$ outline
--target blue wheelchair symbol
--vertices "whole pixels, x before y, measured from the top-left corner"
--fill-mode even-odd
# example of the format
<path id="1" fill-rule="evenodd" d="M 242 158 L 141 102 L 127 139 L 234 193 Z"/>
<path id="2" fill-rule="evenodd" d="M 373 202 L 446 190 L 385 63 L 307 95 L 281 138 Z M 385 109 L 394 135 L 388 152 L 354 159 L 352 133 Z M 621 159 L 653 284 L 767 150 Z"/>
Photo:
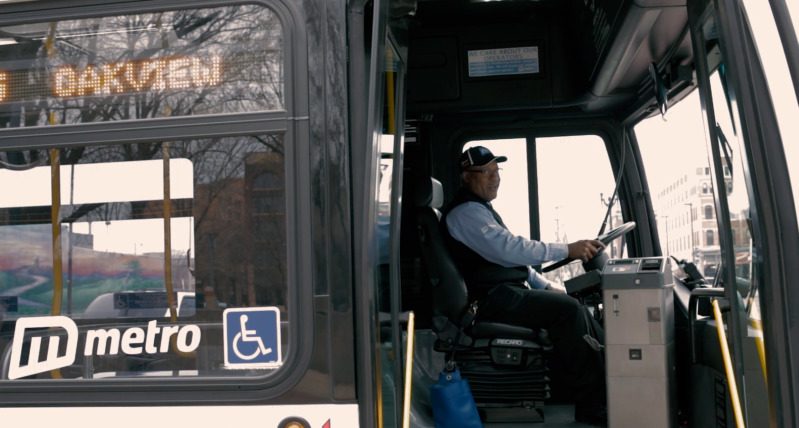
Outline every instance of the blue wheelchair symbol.
<path id="1" fill-rule="evenodd" d="M 225 366 L 229 368 L 271 368 L 279 366 L 282 362 L 280 348 L 280 318 L 279 309 L 275 307 L 265 307 L 261 308 L 238 308 L 226 309 L 223 314 L 223 322 L 225 347 L 224 351 Z"/>

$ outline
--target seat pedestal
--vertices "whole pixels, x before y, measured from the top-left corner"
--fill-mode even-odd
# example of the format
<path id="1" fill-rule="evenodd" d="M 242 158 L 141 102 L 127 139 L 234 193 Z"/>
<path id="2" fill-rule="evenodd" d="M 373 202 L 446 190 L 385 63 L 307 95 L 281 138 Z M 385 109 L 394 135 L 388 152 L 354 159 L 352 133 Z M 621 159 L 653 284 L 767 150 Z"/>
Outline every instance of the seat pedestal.
<path id="1" fill-rule="evenodd" d="M 542 346 L 529 340 L 496 338 L 494 339 L 478 339 L 473 346 L 455 352 L 455 360 L 464 378 L 468 381 L 482 419 L 486 422 L 542 422 L 544 418 L 543 406 L 550 393 L 548 372 Z"/>

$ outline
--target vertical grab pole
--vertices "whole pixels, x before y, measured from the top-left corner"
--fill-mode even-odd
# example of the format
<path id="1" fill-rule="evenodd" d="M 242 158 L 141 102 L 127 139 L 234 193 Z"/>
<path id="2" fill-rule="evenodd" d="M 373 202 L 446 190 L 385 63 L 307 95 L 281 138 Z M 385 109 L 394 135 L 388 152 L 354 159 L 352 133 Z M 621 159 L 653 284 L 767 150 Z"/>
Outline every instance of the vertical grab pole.
<path id="1" fill-rule="evenodd" d="M 412 384 L 412 370 L 413 364 L 414 342 L 415 333 L 414 320 L 414 313 L 409 311 L 409 315 L 407 327 L 407 340 L 405 362 L 404 394 L 403 411 L 403 428 L 409 428 L 410 420 L 411 388 Z"/>
<path id="2" fill-rule="evenodd" d="M 755 337 L 755 342 L 758 355 L 765 383 L 768 384 L 767 371 L 765 349 L 763 334 L 762 322 L 759 320 L 754 320 L 754 319 L 750 321 L 751 325 L 759 334 Z"/>
<path id="3" fill-rule="evenodd" d="M 743 419 L 737 387 L 736 379 L 734 374 L 723 323 L 720 309 L 718 299 L 713 299 L 712 302 L 714 316 L 716 323 L 718 336 L 727 378 L 729 384 L 731 403 L 733 407 L 737 428 L 744 428 L 745 426 Z"/>
<path id="4" fill-rule="evenodd" d="M 164 227 L 164 275 L 165 287 L 170 316 L 170 321 L 177 322 L 177 310 L 172 279 L 171 237 L 171 213 L 170 174 L 170 165 L 169 142 L 162 142 L 163 164 L 163 205 Z"/>
<path id="5" fill-rule="evenodd" d="M 51 308 L 51 315 L 60 315 L 62 308 L 63 289 L 62 276 L 62 258 L 60 211 L 61 200 L 60 195 L 60 154 L 59 149 L 54 148 L 49 150 L 51 166 L 51 218 L 53 270 L 53 294 Z M 55 369 L 50 371 L 52 379 L 62 379 L 62 375 L 60 369 Z M 52 121 L 53 117 L 51 112 L 50 120 Z"/>
<path id="6" fill-rule="evenodd" d="M 53 268 L 53 293 L 51 311 L 52 316 L 61 314 L 63 288 L 62 279 L 62 252 L 60 226 L 60 207 L 61 203 L 60 192 L 60 153 L 58 149 L 50 149 L 49 153 L 51 162 L 51 202 L 52 246 Z"/>

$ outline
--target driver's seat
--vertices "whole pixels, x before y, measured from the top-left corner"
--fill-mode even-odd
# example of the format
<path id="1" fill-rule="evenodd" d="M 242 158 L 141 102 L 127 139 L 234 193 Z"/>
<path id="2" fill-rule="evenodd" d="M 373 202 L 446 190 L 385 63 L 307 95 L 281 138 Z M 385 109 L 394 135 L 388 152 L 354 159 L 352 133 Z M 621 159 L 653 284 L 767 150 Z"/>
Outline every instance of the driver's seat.
<path id="1" fill-rule="evenodd" d="M 435 350 L 446 353 L 448 360 L 454 360 L 469 383 L 482 418 L 489 422 L 512 421 L 527 422 L 542 421 L 544 401 L 549 395 L 547 371 L 543 352 L 546 346 L 541 344 L 543 338 L 542 331 L 501 323 L 475 321 L 475 308 L 468 300 L 466 284 L 446 249 L 440 229 L 440 208 L 443 201 L 442 184 L 429 176 L 414 179 L 414 203 L 416 207 L 417 226 L 422 256 L 432 287 L 433 315 L 432 324 L 437 337 Z"/>

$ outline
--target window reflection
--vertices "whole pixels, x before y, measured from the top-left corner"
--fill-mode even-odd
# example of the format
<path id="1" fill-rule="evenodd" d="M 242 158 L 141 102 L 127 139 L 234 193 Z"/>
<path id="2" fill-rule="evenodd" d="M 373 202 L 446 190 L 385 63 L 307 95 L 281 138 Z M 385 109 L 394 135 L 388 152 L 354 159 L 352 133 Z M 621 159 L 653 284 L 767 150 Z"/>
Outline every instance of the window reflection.
<path id="1" fill-rule="evenodd" d="M 82 326 L 98 325 L 110 328 L 126 323 L 169 322 L 168 300 L 175 299 L 177 319 L 192 323 L 205 318 L 218 324 L 224 308 L 275 306 L 287 314 L 287 258 L 285 172 L 282 136 L 263 137 L 235 137 L 107 146 L 80 147 L 50 151 L 42 165 L 20 170 L 0 169 L 0 185 L 11 190 L 0 195 L 0 329 L 0 353 L 8 351 L 14 327 L 8 324 L 27 316 L 67 315 Z M 175 354 L 174 348 L 135 365 L 124 355 L 94 359 L 92 377 L 126 376 L 163 367 L 173 370 L 218 370 L 222 365 L 222 343 L 211 326 L 202 332 L 201 352 L 189 357 Z M 164 199 L 164 153 L 168 153 L 170 199 Z M 88 368 L 64 369 L 63 378 L 86 377 Z M 164 221 L 169 217 L 170 239 L 165 239 Z M 60 180 L 57 193 L 50 193 L 52 180 Z M 61 206 L 51 207 L 51 198 L 60 198 Z M 60 242 L 62 252 L 53 252 L 53 242 Z M 54 229 L 51 218 L 55 215 L 59 220 Z M 48 164 L 60 162 L 58 169 Z"/>
<path id="2" fill-rule="evenodd" d="M 135 14 L 0 27 L 0 34 L 12 42 L 0 45 L 0 123 L 4 127 L 23 127 L 254 111 L 284 109 L 283 29 L 277 16 L 271 10 L 254 5 L 224 7 Z"/>

